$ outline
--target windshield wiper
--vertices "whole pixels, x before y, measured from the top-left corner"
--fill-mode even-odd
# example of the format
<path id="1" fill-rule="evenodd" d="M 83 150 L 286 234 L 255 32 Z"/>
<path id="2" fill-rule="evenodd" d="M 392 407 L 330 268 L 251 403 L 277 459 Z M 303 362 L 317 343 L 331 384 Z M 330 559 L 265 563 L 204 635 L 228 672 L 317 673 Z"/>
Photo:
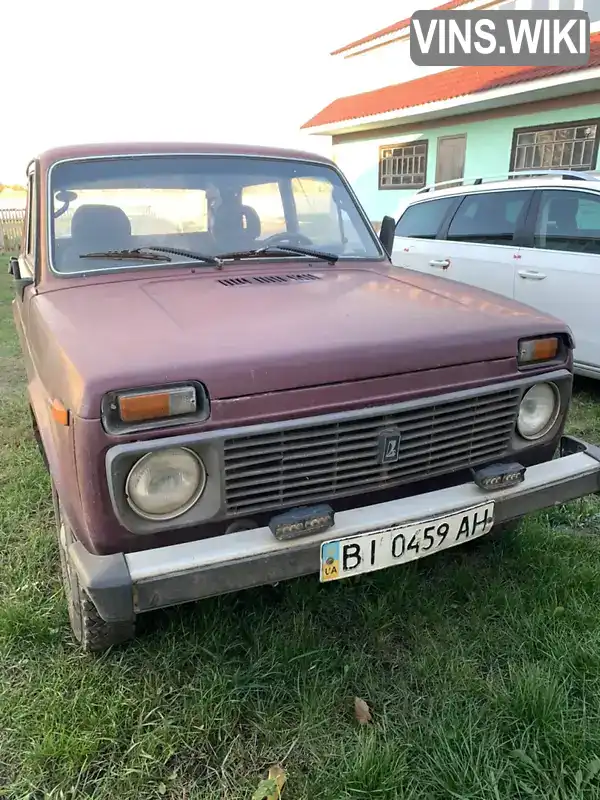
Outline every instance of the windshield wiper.
<path id="1" fill-rule="evenodd" d="M 117 250 L 94 252 L 79 254 L 79 258 L 102 259 L 114 259 L 121 260 L 128 259 L 166 262 L 172 261 L 168 256 L 163 256 L 152 253 L 145 253 L 138 249 L 136 250 Z"/>
<path id="2" fill-rule="evenodd" d="M 337 255 L 307 248 L 283 245 L 270 245 L 259 248 L 243 251 L 232 252 L 219 254 L 218 258 L 222 260 L 229 259 L 236 259 L 249 258 L 271 253 L 281 252 L 282 253 L 291 253 L 315 258 L 327 261 L 331 264 L 335 264 L 339 258 Z"/>
<path id="3" fill-rule="evenodd" d="M 191 259 L 215 266 L 221 269 L 223 265 L 220 257 L 212 256 L 183 249 L 161 246 L 149 245 L 143 248 L 139 248 L 139 250 L 152 250 L 187 257 Z"/>
<path id="4" fill-rule="evenodd" d="M 170 247 L 156 246 L 147 246 L 133 249 L 117 250 L 80 254 L 79 258 L 130 259 L 152 261 L 169 262 L 172 260 L 167 256 L 158 255 L 159 252 L 177 255 L 214 266 L 221 269 L 223 265 L 221 259 L 216 257 Z M 158 251 L 157 253 L 151 251 Z"/>

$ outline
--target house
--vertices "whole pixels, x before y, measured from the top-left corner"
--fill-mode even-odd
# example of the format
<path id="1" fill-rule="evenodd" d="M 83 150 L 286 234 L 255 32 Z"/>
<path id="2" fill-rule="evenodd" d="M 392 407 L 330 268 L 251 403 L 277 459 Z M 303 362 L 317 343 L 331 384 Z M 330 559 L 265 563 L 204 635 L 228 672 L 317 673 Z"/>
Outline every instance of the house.
<path id="1" fill-rule="evenodd" d="M 350 181 L 373 222 L 388 214 L 394 215 L 410 195 L 426 184 L 466 177 L 505 175 L 510 171 L 551 167 L 569 170 L 596 169 L 600 136 L 600 0 L 453 0 L 436 7 L 440 10 L 585 9 L 591 16 L 591 57 L 585 67 L 497 67 L 419 68 L 410 61 L 408 18 L 335 50 L 332 56 L 343 61 L 344 93 L 302 126 L 308 132 L 332 137 L 333 156 Z"/>

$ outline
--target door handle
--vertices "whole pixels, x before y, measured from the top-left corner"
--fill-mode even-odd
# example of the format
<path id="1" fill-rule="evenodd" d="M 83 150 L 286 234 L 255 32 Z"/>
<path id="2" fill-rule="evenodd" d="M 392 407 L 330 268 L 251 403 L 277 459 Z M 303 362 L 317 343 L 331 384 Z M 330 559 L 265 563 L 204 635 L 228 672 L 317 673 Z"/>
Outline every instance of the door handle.
<path id="1" fill-rule="evenodd" d="M 535 270 L 519 270 L 518 274 L 521 278 L 529 280 L 542 280 L 546 278 L 546 274 Z"/>
<path id="2" fill-rule="evenodd" d="M 450 266 L 450 260 L 448 259 L 436 260 L 434 259 L 429 261 L 429 265 L 432 267 L 445 269 Z"/>

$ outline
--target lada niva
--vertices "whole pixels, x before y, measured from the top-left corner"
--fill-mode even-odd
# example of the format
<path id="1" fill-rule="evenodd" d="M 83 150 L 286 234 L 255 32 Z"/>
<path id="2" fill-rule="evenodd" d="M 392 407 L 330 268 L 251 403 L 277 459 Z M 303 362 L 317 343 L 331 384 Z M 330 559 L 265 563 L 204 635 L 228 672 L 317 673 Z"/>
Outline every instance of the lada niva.
<path id="1" fill-rule="evenodd" d="M 395 221 L 385 217 L 378 236 L 342 172 L 328 158 L 289 150 L 207 144 L 121 144 L 53 148 L 28 166 L 28 204 L 21 254 L 9 262 L 15 285 L 14 318 L 23 351 L 34 432 L 51 477 L 63 581 L 74 635 L 85 650 L 100 650 L 133 637 L 136 617 L 143 612 L 305 575 L 329 582 L 403 564 L 499 532 L 526 513 L 599 491 L 599 449 L 563 434 L 572 391 L 573 339 L 566 323 L 486 291 L 391 265 Z"/>

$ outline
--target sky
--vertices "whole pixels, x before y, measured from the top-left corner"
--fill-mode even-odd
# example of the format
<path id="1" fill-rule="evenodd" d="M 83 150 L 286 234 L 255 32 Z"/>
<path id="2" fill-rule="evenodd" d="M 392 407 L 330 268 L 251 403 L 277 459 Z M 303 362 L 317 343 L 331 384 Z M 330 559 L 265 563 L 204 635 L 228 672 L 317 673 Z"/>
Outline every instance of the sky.
<path id="1" fill-rule="evenodd" d="M 381 0 L 371 3 L 350 3 L 339 0 L 302 0 L 297 4 L 263 0 L 107 0 L 22 0 L 0 4 L 0 39 L 4 80 L 10 78 L 3 105 L 16 98 L 11 119 L 4 117 L 0 126 L 0 183 L 23 183 L 27 163 L 40 151 L 53 146 L 72 143 L 137 140 L 208 141 L 298 147 L 329 155 L 329 139 L 300 132 L 300 126 L 338 95 L 340 60 L 329 55 L 332 50 L 435 4 L 429 0 Z"/>

